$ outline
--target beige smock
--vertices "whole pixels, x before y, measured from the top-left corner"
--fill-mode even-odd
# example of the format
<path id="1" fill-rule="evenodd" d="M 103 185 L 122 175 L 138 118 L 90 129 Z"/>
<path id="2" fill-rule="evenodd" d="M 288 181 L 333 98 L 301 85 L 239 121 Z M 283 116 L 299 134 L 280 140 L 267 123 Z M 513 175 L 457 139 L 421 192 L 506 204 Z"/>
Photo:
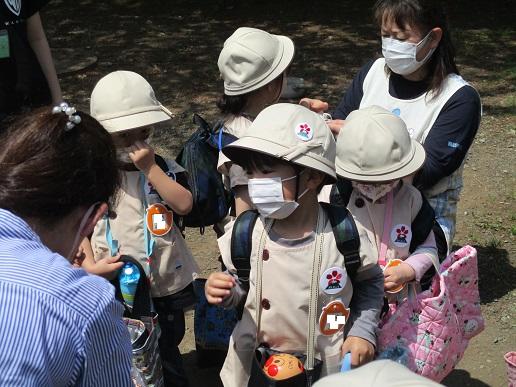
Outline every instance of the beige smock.
<path id="1" fill-rule="evenodd" d="M 153 236 L 155 242 L 152 255 L 149 260 L 146 254 L 144 231 L 144 198 L 142 180 L 144 176 L 140 171 L 123 171 L 121 187 L 114 210 L 117 215 L 115 219 L 108 219 L 113 239 L 118 241 L 121 254 L 129 255 L 139 260 L 149 276 L 151 287 L 151 297 L 162 297 L 176 293 L 190 284 L 199 271 L 198 267 L 183 237 L 175 225 L 172 227 L 171 231 L 162 237 Z M 91 241 L 95 259 L 96 261 L 111 255 L 106 238 L 106 231 L 107 219 L 101 219 L 97 224 L 94 230 Z M 170 171 L 177 173 L 184 172 L 184 169 L 172 160 L 166 160 Z M 147 187 L 147 180 L 144 185 Z"/>
<path id="2" fill-rule="evenodd" d="M 286 352 L 306 352 L 308 326 L 308 308 L 310 296 L 311 276 L 316 245 L 320 239 L 316 237 L 312 242 L 290 247 L 273 242 L 266 233 L 262 257 L 258 257 L 258 248 L 264 227 L 263 218 L 257 220 L 252 236 L 250 287 L 242 318 L 236 326 L 231 337 L 227 356 L 220 375 L 225 387 L 242 387 L 247 385 L 254 352 L 257 344 L 266 343 L 273 349 Z M 328 268 L 337 267 L 343 271 L 342 290 L 334 295 L 325 294 L 322 289 L 318 289 L 317 318 L 319 318 L 323 307 L 331 301 L 339 299 L 348 307 L 353 293 L 353 287 L 347 276 L 344 264 L 344 258 L 338 250 L 331 226 L 325 213 L 319 205 L 320 230 L 316 230 L 316 235 L 322 235 L 322 260 L 318 280 Z M 329 337 L 320 334 L 317 321 L 315 333 L 315 356 L 323 361 L 322 375 L 339 371 L 340 352 L 344 337 L 343 331 Z M 226 232 L 218 241 L 223 261 L 230 272 L 237 273 L 231 259 L 231 232 Z M 257 264 L 262 264 L 262 300 L 256 300 Z M 259 332 L 257 337 L 256 308 L 265 304 L 267 309 L 262 307 Z M 363 268 L 369 262 L 362 262 Z"/>

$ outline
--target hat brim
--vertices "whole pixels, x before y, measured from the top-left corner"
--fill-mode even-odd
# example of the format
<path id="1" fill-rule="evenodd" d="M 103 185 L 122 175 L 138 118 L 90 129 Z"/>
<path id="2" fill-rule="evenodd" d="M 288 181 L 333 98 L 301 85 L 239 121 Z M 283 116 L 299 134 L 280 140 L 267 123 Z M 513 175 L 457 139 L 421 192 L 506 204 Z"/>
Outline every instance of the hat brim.
<path id="1" fill-rule="evenodd" d="M 233 96 L 245 94 L 258 89 L 270 83 L 284 72 L 292 62 L 295 52 L 295 47 L 293 41 L 288 37 L 280 35 L 273 35 L 279 40 L 283 48 L 282 57 L 273 70 L 262 79 L 256 83 L 232 89 L 228 89 L 225 84 L 224 93 L 229 96 Z"/>
<path id="2" fill-rule="evenodd" d="M 172 118 L 162 110 L 150 110 L 148 111 L 140 112 L 133 114 L 115 118 L 99 121 L 104 128 L 111 133 L 115 133 L 138 128 L 152 125 L 167 121 Z"/>
<path id="3" fill-rule="evenodd" d="M 336 158 L 336 174 L 341 177 L 360 182 L 384 182 L 403 178 L 412 174 L 419 170 L 423 166 L 426 156 L 423 146 L 416 141 L 412 140 L 413 145 L 415 149 L 412 157 L 409 161 L 399 168 L 386 173 L 372 174 L 371 172 L 362 174 L 346 170 L 344 166 Z"/>
<path id="4" fill-rule="evenodd" d="M 325 184 L 333 184 L 336 180 L 336 176 L 334 168 L 323 157 L 317 158 L 311 156 L 301 155 L 297 156 L 292 159 L 287 159 L 278 155 L 286 151 L 288 148 L 282 145 L 260 138 L 247 136 L 239 139 L 223 148 L 222 151 L 228 158 L 237 164 L 242 160 L 248 157 L 250 151 L 256 152 L 267 155 L 289 162 L 296 164 L 300 166 L 314 169 L 323 173 L 326 175 Z"/>

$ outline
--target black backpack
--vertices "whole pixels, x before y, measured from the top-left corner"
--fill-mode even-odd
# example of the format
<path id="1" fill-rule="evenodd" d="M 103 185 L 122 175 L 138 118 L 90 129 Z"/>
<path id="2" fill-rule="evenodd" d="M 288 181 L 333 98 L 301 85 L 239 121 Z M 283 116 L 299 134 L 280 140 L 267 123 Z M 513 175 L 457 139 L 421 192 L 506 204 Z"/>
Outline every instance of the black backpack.
<path id="1" fill-rule="evenodd" d="M 357 228 L 353 217 L 345 207 L 324 203 L 320 203 L 328 215 L 336 241 L 337 247 L 339 251 L 344 257 L 344 263 L 348 276 L 352 282 L 354 281 L 357 271 L 361 264 L 359 252 L 360 248 L 360 240 Z M 243 288 L 247 291 L 249 290 L 249 278 L 251 267 L 250 259 L 252 247 L 252 234 L 257 218 L 260 216 L 256 210 L 249 210 L 240 214 L 235 221 L 232 232 L 231 245 L 231 256 L 232 262 L 236 269 L 238 278 Z M 237 307 L 237 313 L 238 319 L 241 319 L 246 299 L 245 296 Z"/>
<path id="2" fill-rule="evenodd" d="M 220 149 L 236 140 L 236 137 L 224 132 L 222 122 L 218 123 L 213 127 L 198 115 L 194 113 L 193 121 L 197 126 L 197 131 L 187 140 L 175 161 L 188 171 L 188 182 L 193 198 L 193 206 L 191 212 L 182 219 L 184 227 L 199 227 L 202 234 L 206 226 L 213 225 L 220 221 L 228 215 L 231 199 L 231 195 L 224 187 L 221 174 L 217 170 L 218 157 Z"/>

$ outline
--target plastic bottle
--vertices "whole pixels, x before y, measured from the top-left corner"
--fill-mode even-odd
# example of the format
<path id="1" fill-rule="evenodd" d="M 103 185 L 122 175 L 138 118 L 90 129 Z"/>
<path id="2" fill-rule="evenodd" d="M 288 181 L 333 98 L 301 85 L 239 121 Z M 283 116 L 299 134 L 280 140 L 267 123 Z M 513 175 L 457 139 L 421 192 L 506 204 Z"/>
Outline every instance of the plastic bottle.
<path id="1" fill-rule="evenodd" d="M 119 280 L 121 292 L 125 302 L 128 307 L 132 308 L 134 303 L 135 294 L 140 277 L 140 273 L 137 266 L 130 262 L 126 262 L 122 268 L 119 275 Z"/>

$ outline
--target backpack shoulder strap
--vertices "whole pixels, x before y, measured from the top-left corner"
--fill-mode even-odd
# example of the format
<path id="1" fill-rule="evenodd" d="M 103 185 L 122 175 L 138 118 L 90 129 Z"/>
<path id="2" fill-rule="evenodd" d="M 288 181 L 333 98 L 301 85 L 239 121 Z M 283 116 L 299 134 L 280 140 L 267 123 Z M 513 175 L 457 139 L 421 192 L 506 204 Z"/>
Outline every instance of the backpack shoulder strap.
<path id="1" fill-rule="evenodd" d="M 347 273 L 352 282 L 354 281 L 357 271 L 361 264 L 360 255 L 360 240 L 358 230 L 351 214 L 346 207 L 324 203 L 320 203 L 326 212 L 331 224 L 339 252 L 344 256 L 344 261 Z"/>
<path id="2" fill-rule="evenodd" d="M 351 194 L 353 189 L 350 180 L 345 179 L 341 178 L 337 178 L 337 183 L 333 185 L 331 190 L 330 197 L 330 203 L 332 204 L 346 207 L 348 205 Z"/>
<path id="3" fill-rule="evenodd" d="M 169 172 L 169 168 L 167 163 L 164 158 L 157 154 L 155 154 L 155 161 L 158 166 L 166 173 Z"/>
<path id="4" fill-rule="evenodd" d="M 254 210 L 249 210 L 242 213 L 237 217 L 233 226 L 231 241 L 231 260 L 237 271 L 237 275 L 239 280 L 246 291 L 249 291 L 249 279 L 251 267 L 250 259 L 252 248 L 252 235 L 255 224 L 259 216 L 258 212 Z M 245 298 L 237 307 L 237 315 L 239 320 L 241 319 L 245 302 Z"/>
<path id="5" fill-rule="evenodd" d="M 414 219 L 411 225 L 412 231 L 412 237 L 409 249 L 410 253 L 416 250 L 417 247 L 425 241 L 429 234 L 432 230 L 435 222 L 435 213 L 433 209 L 422 193 L 422 205 L 418 213 Z"/>

